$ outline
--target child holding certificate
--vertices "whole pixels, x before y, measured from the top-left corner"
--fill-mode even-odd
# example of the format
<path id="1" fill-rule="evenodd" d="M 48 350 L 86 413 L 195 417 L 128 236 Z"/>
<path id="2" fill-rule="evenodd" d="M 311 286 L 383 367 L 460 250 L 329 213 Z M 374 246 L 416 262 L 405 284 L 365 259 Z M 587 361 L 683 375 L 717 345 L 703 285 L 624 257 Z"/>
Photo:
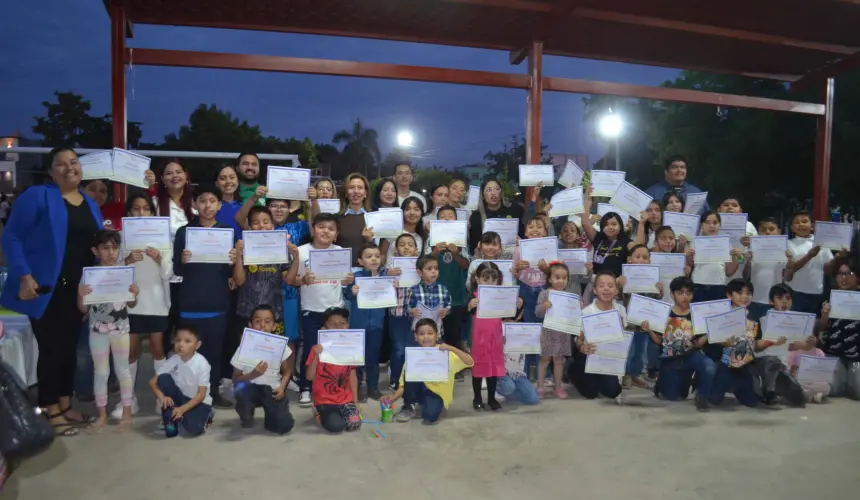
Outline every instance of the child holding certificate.
<path id="1" fill-rule="evenodd" d="M 655 231 L 655 244 L 651 249 L 652 252 L 665 253 L 683 253 L 687 243 L 686 238 L 682 235 L 678 239 L 673 229 L 669 226 L 662 226 Z M 672 303 L 673 297 L 672 293 L 669 287 L 663 286 L 662 302 Z M 688 277 L 692 274 L 692 266 L 685 265 L 683 271 L 683 276 Z"/>
<path id="2" fill-rule="evenodd" d="M 830 302 L 825 302 L 821 309 L 821 316 L 816 323 L 815 328 L 820 337 L 820 346 L 826 355 L 838 358 L 829 396 L 840 397 L 846 396 L 853 399 L 860 399 L 860 351 L 860 321 L 852 319 L 831 318 L 831 306 Z M 858 275 L 860 271 L 856 262 L 849 263 L 844 261 L 836 269 L 835 276 L 836 290 L 856 292 L 860 290 L 858 283 Z"/>
<path id="3" fill-rule="evenodd" d="M 744 279 L 751 281 L 755 289 L 749 309 L 752 319 L 757 320 L 765 315 L 770 306 L 769 292 L 773 286 L 783 282 L 786 268 L 791 265 L 790 256 L 786 255 L 788 262 L 779 262 L 760 260 L 756 260 L 754 254 L 750 253 L 747 258 L 747 262 L 743 274 Z M 779 236 L 781 232 L 777 220 L 771 217 L 765 217 L 759 221 L 758 230 L 759 236 Z"/>
<path id="4" fill-rule="evenodd" d="M 451 297 L 451 311 L 443 320 L 443 328 L 446 343 L 460 347 L 464 345 L 462 330 L 467 319 L 466 312 L 467 295 L 465 281 L 470 263 L 467 249 L 453 244 L 447 244 L 440 242 L 434 246 L 426 248 L 426 252 L 437 259 L 439 270 L 438 282 L 446 287 Z M 440 207 L 437 213 L 437 220 L 456 221 L 457 217 L 455 209 L 448 205 Z"/>
<path id="5" fill-rule="evenodd" d="M 787 248 L 792 261 L 786 268 L 785 282 L 790 284 L 794 291 L 794 311 L 818 314 L 821 309 L 821 305 L 824 300 L 824 276 L 832 274 L 834 267 L 833 261 L 834 257 L 830 249 L 818 247 L 814 242 L 812 217 L 809 213 L 800 211 L 794 214 L 791 220 L 790 229 L 795 237 L 788 241 Z"/>
<path id="6" fill-rule="evenodd" d="M 548 264 L 542 259 L 538 262 L 529 262 L 520 259 L 520 249 L 518 245 L 514 253 L 514 273 L 520 283 L 520 296 L 523 300 L 524 314 L 524 322 L 529 323 L 537 322 L 535 311 L 536 309 L 538 296 L 546 283 Z M 527 222 L 525 229 L 525 239 L 542 238 L 547 237 L 547 228 L 541 220 L 534 218 Z"/>
<path id="7" fill-rule="evenodd" d="M 390 309 L 389 324 L 389 334 L 391 338 L 390 371 L 390 390 L 396 390 L 405 359 L 405 347 L 415 341 L 412 329 L 412 318 L 409 313 L 408 298 L 409 288 L 403 286 L 398 288 L 398 305 Z M 418 257 L 418 250 L 415 237 L 408 233 L 403 233 L 395 240 L 394 257 Z M 393 261 L 388 259 L 388 276 L 398 276 L 402 275 L 402 270 L 396 267 Z"/>
<path id="8" fill-rule="evenodd" d="M 693 302 L 698 302 L 724 299 L 726 294 L 726 278 L 733 275 L 738 269 L 742 254 L 740 249 L 731 249 L 731 262 L 705 262 L 697 264 L 695 260 L 695 249 L 688 247 L 685 251 L 689 264 L 692 268 L 692 278 L 696 287 Z M 719 213 L 714 210 L 705 214 L 702 218 L 701 228 L 700 232 L 702 236 L 719 236 L 721 225 L 721 219 Z"/>
<path id="9" fill-rule="evenodd" d="M 641 388 L 648 388 L 648 384 L 642 376 L 643 370 L 647 363 L 650 372 L 656 371 L 657 360 L 659 349 L 657 343 L 651 341 L 651 332 L 646 325 L 636 325 L 634 329 L 633 338 L 627 360 L 626 373 L 622 380 L 622 388 L 629 389 L 633 386 Z M 632 248 L 627 263 L 650 265 L 650 252 L 645 245 L 637 245 Z M 664 284 L 658 281 L 657 286 L 659 293 L 654 294 L 648 293 L 641 293 L 637 295 L 659 300 L 663 296 Z M 617 280 L 622 289 L 626 284 L 626 277 L 621 275 Z M 623 293 L 625 305 L 629 304 L 631 294 Z"/>
<path id="10" fill-rule="evenodd" d="M 629 250 L 634 244 L 624 232 L 624 224 L 619 214 L 612 212 L 608 212 L 600 218 L 599 231 L 593 227 L 590 219 L 592 204 L 591 187 L 585 193 L 583 200 L 584 211 L 581 216 L 582 229 L 592 243 L 594 249 L 593 260 L 595 273 L 601 271 L 610 271 L 617 277 L 621 275 L 623 265 L 627 260 Z"/>
<path id="11" fill-rule="evenodd" d="M 545 394 L 544 388 L 546 372 L 551 360 L 553 364 L 553 377 L 555 388 L 555 396 L 559 399 L 567 399 L 568 395 L 562 385 L 563 371 L 566 357 L 571 355 L 571 337 L 568 333 L 557 331 L 544 327 L 541 334 L 541 350 L 537 376 L 539 397 L 543 398 Z M 549 298 L 549 290 L 564 291 L 568 289 L 569 273 L 568 266 L 560 262 L 553 262 L 549 264 L 546 283 L 548 288 L 541 291 L 537 300 L 536 317 L 542 319 L 546 315 L 546 311 L 553 306 Z"/>
<path id="12" fill-rule="evenodd" d="M 423 306 L 424 311 L 433 311 L 443 320 L 450 311 L 451 299 L 448 288 L 437 282 L 439 273 L 437 259 L 429 255 L 421 255 L 416 262 L 416 268 L 422 282 L 410 288 L 407 301 L 409 312 L 415 322 L 422 318 L 422 310 L 419 305 Z"/>
<path id="13" fill-rule="evenodd" d="M 650 249 L 655 245 L 656 231 L 662 226 L 663 214 L 663 209 L 661 203 L 657 200 L 652 200 L 648 205 L 645 211 L 640 214 L 640 219 L 637 227 L 635 243 L 645 245 Z"/>
<path id="14" fill-rule="evenodd" d="M 513 247 L 506 247 L 502 245 L 500 235 L 494 231 L 488 231 L 482 234 L 475 251 L 475 259 L 470 262 L 465 282 L 466 292 L 472 292 L 472 277 L 479 264 L 484 260 L 513 260 Z M 516 284 L 514 280 L 512 284 Z"/>
<path id="15" fill-rule="evenodd" d="M 590 303 L 592 294 L 591 280 L 593 267 L 593 262 L 586 262 L 586 275 L 571 274 L 568 281 L 567 292 L 576 294 L 582 296 L 582 303 Z M 572 221 L 566 221 L 561 228 L 559 238 L 559 249 L 578 249 L 582 248 L 586 249 L 588 242 L 587 238 L 584 239 L 582 233 L 577 225 Z"/>

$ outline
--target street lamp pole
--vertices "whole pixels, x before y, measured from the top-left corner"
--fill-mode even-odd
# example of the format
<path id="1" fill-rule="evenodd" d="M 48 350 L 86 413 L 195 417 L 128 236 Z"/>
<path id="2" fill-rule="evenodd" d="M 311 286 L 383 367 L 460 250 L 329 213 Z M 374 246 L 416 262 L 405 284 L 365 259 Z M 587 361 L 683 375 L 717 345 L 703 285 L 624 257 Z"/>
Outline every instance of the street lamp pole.
<path id="1" fill-rule="evenodd" d="M 615 136 L 615 170 L 620 172 L 621 168 L 621 164 L 620 143 L 619 136 Z"/>

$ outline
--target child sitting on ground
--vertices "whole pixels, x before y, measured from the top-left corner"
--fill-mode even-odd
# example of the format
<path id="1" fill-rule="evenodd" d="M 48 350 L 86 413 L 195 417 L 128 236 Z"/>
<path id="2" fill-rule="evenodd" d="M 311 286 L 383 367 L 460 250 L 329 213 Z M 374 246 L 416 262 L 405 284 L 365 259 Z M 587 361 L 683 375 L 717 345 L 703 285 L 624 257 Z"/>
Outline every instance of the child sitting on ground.
<path id="1" fill-rule="evenodd" d="M 813 382 L 799 381 L 804 393 L 807 402 L 814 402 L 820 404 L 825 401 L 830 392 L 831 386 L 829 382 Z M 788 355 L 788 366 L 792 376 L 796 377 L 799 369 L 800 357 L 804 355 L 818 357 L 825 357 L 824 353 L 821 349 L 814 347 L 807 349 L 802 349 L 790 351 Z"/>

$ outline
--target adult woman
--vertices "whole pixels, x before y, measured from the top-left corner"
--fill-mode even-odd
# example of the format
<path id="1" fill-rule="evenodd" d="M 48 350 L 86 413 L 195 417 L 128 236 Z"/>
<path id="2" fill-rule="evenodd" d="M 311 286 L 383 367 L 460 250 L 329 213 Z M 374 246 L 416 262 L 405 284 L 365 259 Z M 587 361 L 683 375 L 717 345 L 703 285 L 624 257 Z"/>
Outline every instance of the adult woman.
<path id="1" fill-rule="evenodd" d="M 339 218 L 338 236 L 335 243 L 343 248 L 351 248 L 353 256 L 353 266 L 358 266 L 357 260 L 361 246 L 366 242 L 373 239 L 372 229 L 365 227 L 364 213 L 371 211 L 370 202 L 368 195 L 370 191 L 369 184 L 366 178 L 358 173 L 352 173 L 345 178 L 341 194 L 341 211 Z"/>
<path id="2" fill-rule="evenodd" d="M 461 179 L 454 178 L 448 182 L 447 186 L 448 188 L 448 204 L 456 208 L 463 208 L 463 206 L 468 200 L 463 198 L 467 195 L 467 184 Z"/>
<path id="3" fill-rule="evenodd" d="M 397 207 L 397 190 L 396 185 L 393 180 L 389 178 L 385 178 L 380 180 L 375 190 L 372 205 L 374 211 L 384 208 Z"/>
<path id="4" fill-rule="evenodd" d="M 436 220 L 436 212 L 439 208 L 448 204 L 448 189 L 446 185 L 438 185 L 431 187 L 429 192 L 430 198 L 426 212 L 422 219 L 425 225 L 429 227 L 429 222 Z"/>
<path id="5" fill-rule="evenodd" d="M 317 190 L 318 199 L 333 199 L 337 198 L 334 184 L 332 180 L 328 178 L 320 178 L 315 182 L 313 187 Z"/>
<path id="6" fill-rule="evenodd" d="M 2 242 L 9 265 L 9 273 L 0 303 L 7 308 L 28 316 L 39 347 L 37 370 L 39 406 L 46 408 L 48 416 L 58 435 L 69 436 L 79 433 L 73 424 L 91 421 L 71 408 L 76 360 L 76 343 L 82 319 L 77 307 L 77 291 L 84 267 L 94 265 L 94 256 L 91 250 L 95 233 L 103 227 L 99 206 L 80 190 L 81 170 L 76 153 L 71 148 L 56 148 L 50 152 L 50 174 L 54 183 L 30 187 L 16 201 L 16 206 L 5 229 Z"/>
<path id="7" fill-rule="evenodd" d="M 837 364 L 830 390 L 830 396 L 837 397 L 847 397 L 860 400 L 860 322 L 849 319 L 830 319 L 830 304 L 825 302 L 821 310 L 821 316 L 817 321 L 815 327 L 820 339 L 820 348 L 826 355 L 838 358 Z M 834 275 L 837 290 L 856 291 L 860 290 L 858 282 L 858 274 L 860 270 L 856 262 L 844 260 L 837 266 L 832 266 L 836 271 Z"/>
<path id="8" fill-rule="evenodd" d="M 655 234 L 657 229 L 662 226 L 663 212 L 663 207 L 658 200 L 652 200 L 644 211 L 640 215 L 640 220 L 637 226 L 635 243 L 646 245 L 649 249 L 653 248 L 655 243 Z"/>
<path id="9" fill-rule="evenodd" d="M 470 253 L 473 253 L 481 237 L 484 221 L 489 218 L 514 218 L 520 220 L 519 229 L 520 236 L 523 236 L 523 225 L 521 220 L 524 212 L 522 207 L 517 204 L 505 204 L 503 197 L 501 184 L 496 179 L 488 178 L 483 181 L 481 185 L 481 199 L 478 205 L 478 209 L 471 214 L 469 221 L 469 239 Z"/>
<path id="10" fill-rule="evenodd" d="M 222 192 L 222 197 L 221 206 L 216 215 L 216 220 L 233 228 L 235 232 L 239 235 L 241 230 L 235 219 L 236 214 L 242 205 L 242 201 L 239 197 L 238 188 L 238 174 L 235 168 L 232 164 L 224 164 L 215 176 L 215 182 Z"/>
<path id="11" fill-rule="evenodd" d="M 160 181 L 156 187 L 156 196 L 155 200 L 159 216 L 170 218 L 171 241 L 175 238 L 176 230 L 185 225 L 197 214 L 192 205 L 192 188 L 185 167 L 180 164 L 179 159 L 167 159 L 164 165 Z"/>

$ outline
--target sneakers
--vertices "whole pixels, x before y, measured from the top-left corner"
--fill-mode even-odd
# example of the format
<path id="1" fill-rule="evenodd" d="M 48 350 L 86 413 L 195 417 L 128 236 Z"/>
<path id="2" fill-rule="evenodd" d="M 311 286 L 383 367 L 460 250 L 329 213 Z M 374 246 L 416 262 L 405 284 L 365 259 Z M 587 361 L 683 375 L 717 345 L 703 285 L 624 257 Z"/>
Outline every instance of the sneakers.
<path id="1" fill-rule="evenodd" d="M 397 388 L 396 384 L 392 382 L 392 383 L 389 384 L 389 389 L 393 392 L 397 390 Z"/>
<path id="2" fill-rule="evenodd" d="M 501 406 L 499 402 L 494 399 L 489 399 L 487 405 L 488 403 L 488 405 L 492 411 L 496 411 L 501 410 Z"/>
<path id="3" fill-rule="evenodd" d="M 695 401 L 695 405 L 696 409 L 700 412 L 705 412 L 709 411 L 709 405 L 707 401 L 703 398 L 701 398 L 697 396 L 694 401 Z"/>
<path id="4" fill-rule="evenodd" d="M 546 378 L 544 382 L 544 386 L 547 387 L 554 387 L 554 382 L 552 378 Z"/>
<path id="5" fill-rule="evenodd" d="M 557 399 L 566 399 L 569 397 L 567 392 L 561 387 L 557 387 L 554 392 Z"/>
<path id="6" fill-rule="evenodd" d="M 234 406 L 232 402 L 226 399 L 219 394 L 217 394 L 212 397 L 212 406 L 216 408 L 223 409 L 230 409 Z"/>
<path id="7" fill-rule="evenodd" d="M 313 401 L 312 400 L 310 391 L 306 390 L 302 390 L 298 402 L 299 407 L 309 407 L 313 405 Z"/>
<path id="8" fill-rule="evenodd" d="M 413 405 L 404 404 L 399 411 L 395 417 L 395 421 L 399 423 L 404 423 L 408 422 L 415 417 L 415 409 Z"/>
<path id="9" fill-rule="evenodd" d="M 631 382 L 633 386 L 640 388 L 649 388 L 649 387 L 648 383 L 644 380 L 642 376 L 633 376 L 635 377 L 630 377 L 630 382 Z"/>
<path id="10" fill-rule="evenodd" d="M 495 395 L 495 399 L 499 402 L 503 402 L 506 400 L 505 396 L 501 395 L 500 393 L 496 392 Z"/>
<path id="11" fill-rule="evenodd" d="M 368 389 L 366 385 L 360 385 L 359 388 L 358 393 L 359 403 L 366 403 L 368 398 Z"/>
<path id="12" fill-rule="evenodd" d="M 110 417 L 115 420 L 121 420 L 123 413 L 123 407 L 122 402 L 118 402 L 112 411 Z M 140 410 L 138 402 L 135 397 L 132 402 L 131 409 L 131 414 L 136 415 Z M 159 408 L 159 414 L 160 412 L 160 406 Z"/>
<path id="13" fill-rule="evenodd" d="M 622 388 L 625 389 L 631 389 L 632 387 L 632 377 L 626 375 L 622 377 Z"/>
<path id="14" fill-rule="evenodd" d="M 288 384 L 287 389 L 290 391 L 298 393 L 300 390 L 299 386 L 295 380 L 296 379 L 291 379 Z"/>
<path id="15" fill-rule="evenodd" d="M 819 393 L 814 394 L 812 398 L 812 401 L 818 404 L 822 404 L 824 401 L 824 394 L 819 392 Z"/>

